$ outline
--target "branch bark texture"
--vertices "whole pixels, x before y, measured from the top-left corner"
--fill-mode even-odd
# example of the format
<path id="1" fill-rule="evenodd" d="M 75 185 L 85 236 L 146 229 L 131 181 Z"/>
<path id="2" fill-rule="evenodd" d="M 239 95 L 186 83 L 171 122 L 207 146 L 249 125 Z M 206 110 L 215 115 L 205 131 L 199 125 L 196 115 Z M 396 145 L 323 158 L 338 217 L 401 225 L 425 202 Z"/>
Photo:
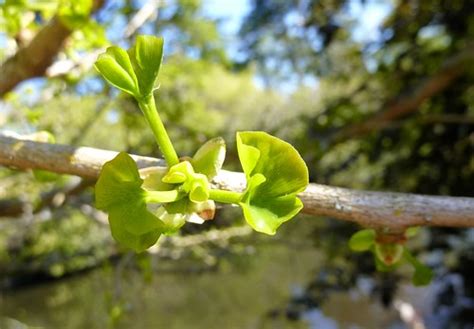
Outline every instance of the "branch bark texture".
<path id="1" fill-rule="evenodd" d="M 465 73 L 469 64 L 473 62 L 474 58 L 474 43 L 470 43 L 464 50 L 447 60 L 442 66 L 436 74 L 422 82 L 413 92 L 407 95 L 396 98 L 388 102 L 385 107 L 386 109 L 361 123 L 354 124 L 347 127 L 338 132 L 334 138 L 336 142 L 342 141 L 348 138 L 353 137 L 361 136 L 371 132 L 383 129 L 390 125 L 390 122 L 403 117 L 418 110 L 421 104 L 428 99 L 441 92 L 451 85 L 451 83 L 457 79 Z"/>
<path id="2" fill-rule="evenodd" d="M 342 220 L 354 222 L 364 226 L 387 230 L 387 232 L 399 232 L 410 226 L 438 226 L 461 227 L 474 227 L 474 198 L 464 197 L 433 196 L 399 193 L 354 190 L 317 184 L 310 184 L 306 190 L 299 195 L 304 204 L 303 213 L 318 216 L 326 216 Z M 36 142 L 19 138 L 0 135 L 0 165 L 21 169 L 41 169 L 62 174 L 66 174 L 95 179 L 99 175 L 102 165 L 116 156 L 117 152 L 85 147 L 76 147 Z M 213 183 L 220 188 L 236 191 L 242 191 L 245 187 L 245 179 L 244 174 L 222 170 Z M 165 166 L 165 161 L 155 158 L 132 155 L 140 168 L 155 166 Z"/>
<path id="3" fill-rule="evenodd" d="M 55 16 L 48 24 L 41 29 L 27 46 L 19 49 L 14 55 L 6 60 L 0 67 L 0 98 L 13 89 L 20 83 L 31 78 L 44 76 L 48 68 L 53 62 L 58 53 L 61 51 L 66 40 L 72 32 L 64 23 L 62 23 L 59 17 Z M 95 0 L 93 10 L 99 9 L 103 5 L 105 0 Z"/>

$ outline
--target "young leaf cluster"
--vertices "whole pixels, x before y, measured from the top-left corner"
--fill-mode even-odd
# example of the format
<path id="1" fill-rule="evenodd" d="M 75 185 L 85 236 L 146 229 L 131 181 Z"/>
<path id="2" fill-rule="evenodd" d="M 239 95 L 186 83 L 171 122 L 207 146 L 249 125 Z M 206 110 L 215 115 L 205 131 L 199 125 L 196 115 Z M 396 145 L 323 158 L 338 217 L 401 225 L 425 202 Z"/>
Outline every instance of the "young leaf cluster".
<path id="1" fill-rule="evenodd" d="M 358 252 L 369 251 L 373 253 L 377 270 L 382 271 L 392 271 L 405 262 L 411 264 L 415 270 L 412 279 L 413 284 L 416 286 L 420 286 L 429 284 L 433 278 L 433 274 L 431 269 L 423 264 L 415 257 L 411 253 L 403 244 L 405 239 L 399 242 L 390 242 L 390 243 L 379 241 L 382 239 L 377 239 L 377 232 L 372 229 L 365 229 L 357 232 L 349 239 L 349 247 L 354 251 Z M 412 236 L 414 231 L 410 230 L 405 233 L 407 238 Z"/>
<path id="2" fill-rule="evenodd" d="M 186 221 L 201 223 L 214 217 L 216 202 L 236 204 L 241 207 L 247 223 L 256 231 L 273 235 L 279 226 L 293 217 L 302 209 L 303 205 L 296 195 L 308 186 L 308 170 L 297 150 L 287 143 L 264 132 L 238 132 L 236 138 L 239 158 L 247 180 L 246 190 L 242 193 L 211 188 L 210 182 L 222 167 L 225 157 L 225 141 L 221 138 L 215 138 L 202 145 L 192 158 L 179 159 L 157 111 L 154 95 L 163 54 L 163 39 L 152 36 L 139 36 L 133 46 L 127 51 L 118 47 L 110 47 L 100 56 L 94 66 L 110 84 L 131 95 L 135 98 L 151 129 L 167 163 L 167 168 L 147 168 L 139 171 L 136 164 L 128 154 L 123 152 L 103 166 L 96 188 L 96 206 L 108 212 L 112 235 L 120 243 L 139 252 L 155 244 L 161 234 L 174 234 Z"/>

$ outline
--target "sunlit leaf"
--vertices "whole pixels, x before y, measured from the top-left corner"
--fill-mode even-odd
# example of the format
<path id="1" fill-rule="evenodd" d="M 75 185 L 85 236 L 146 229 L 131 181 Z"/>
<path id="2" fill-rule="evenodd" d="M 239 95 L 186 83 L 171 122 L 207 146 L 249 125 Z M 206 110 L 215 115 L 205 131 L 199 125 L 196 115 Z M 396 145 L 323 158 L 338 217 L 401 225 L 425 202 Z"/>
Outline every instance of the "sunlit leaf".
<path id="1" fill-rule="evenodd" d="M 258 198 L 248 203 L 242 203 L 240 204 L 243 210 L 246 221 L 253 229 L 259 232 L 274 235 L 279 226 L 293 217 L 304 207 L 301 200 L 292 195 L 288 195 L 277 198 L 265 200 L 259 200 Z"/>
<path id="2" fill-rule="evenodd" d="M 122 152 L 112 160 L 106 163 L 103 167 L 95 189 L 96 195 L 96 205 L 99 209 L 103 209 L 109 213 L 109 220 L 114 236 L 119 242 L 136 250 L 139 251 L 147 244 L 145 242 L 155 241 L 162 229 L 163 223 L 154 215 L 148 211 L 145 201 L 145 196 L 146 192 L 141 187 L 143 181 L 139 175 L 138 169 L 134 160 L 126 153 Z M 152 234 L 153 238 L 149 235 Z"/>
<path id="3" fill-rule="evenodd" d="M 194 170 L 190 162 L 186 161 L 183 161 L 171 167 L 168 172 L 163 178 L 162 180 L 164 183 L 171 184 L 179 184 L 183 183 L 190 177 L 194 174 Z"/>
<path id="4" fill-rule="evenodd" d="M 202 174 L 195 174 L 192 176 L 192 180 L 190 185 L 189 198 L 192 201 L 197 203 L 206 201 L 209 197 L 209 183 L 206 176 Z"/>
<path id="5" fill-rule="evenodd" d="M 308 184 L 308 170 L 303 160 L 297 151 L 289 144 L 264 132 L 239 132 L 237 136 L 237 144 L 240 160 L 247 179 L 247 188 L 240 204 L 243 210 L 245 219 L 252 228 L 259 232 L 273 235 L 281 224 L 295 216 L 303 207 L 302 202 L 295 195 L 304 190 Z"/>
<path id="6" fill-rule="evenodd" d="M 302 192 L 308 184 L 308 170 L 304 161 L 296 149 L 290 144 L 266 133 L 257 131 L 258 132 L 241 132 L 237 133 L 237 143 L 240 160 L 245 174 L 248 178 L 258 173 L 262 174 L 266 178 L 266 182 L 258 187 L 258 194 L 262 197 L 271 197 Z"/>
<path id="7" fill-rule="evenodd" d="M 95 63 L 95 67 L 108 82 L 114 86 L 132 95 L 138 95 L 138 82 L 129 57 L 127 51 L 115 46 L 111 47 L 107 48 L 106 52 L 100 55 Z"/>
<path id="8" fill-rule="evenodd" d="M 122 227 L 120 221 L 115 220 L 109 218 L 110 227 L 113 238 L 120 243 L 120 244 L 137 252 L 141 252 L 144 251 L 156 243 L 159 238 L 161 234 L 161 229 L 153 230 L 147 233 L 140 235 L 136 235 L 132 234 Z"/>
<path id="9" fill-rule="evenodd" d="M 140 93 L 143 97 L 145 97 L 151 94 L 155 87 L 159 71 L 161 66 L 163 54 L 163 38 L 147 35 L 141 35 L 137 37 L 134 47 L 133 46 L 129 51 L 134 70 L 137 76 Z"/>
<path id="10" fill-rule="evenodd" d="M 141 186 L 143 181 L 140 177 L 138 171 L 135 161 L 125 152 L 121 152 L 112 160 L 105 163 L 103 167 L 99 178 L 95 188 L 96 206 L 100 209 L 106 210 L 118 203 L 125 203 L 130 198 L 134 198 L 138 194 L 141 198 L 142 193 Z"/>

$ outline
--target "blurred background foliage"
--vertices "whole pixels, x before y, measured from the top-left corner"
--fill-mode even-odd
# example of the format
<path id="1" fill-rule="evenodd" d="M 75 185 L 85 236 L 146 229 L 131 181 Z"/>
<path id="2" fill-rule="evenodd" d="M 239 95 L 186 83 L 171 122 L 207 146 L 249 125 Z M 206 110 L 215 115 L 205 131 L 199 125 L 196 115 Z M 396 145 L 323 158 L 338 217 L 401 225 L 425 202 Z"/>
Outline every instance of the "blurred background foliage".
<path id="1" fill-rule="evenodd" d="M 157 105 L 180 155 L 190 155 L 205 141 L 216 136 L 225 137 L 228 149 L 226 168 L 239 171 L 234 138 L 236 130 L 263 130 L 289 141 L 300 151 L 308 165 L 312 182 L 352 188 L 474 197 L 474 6 L 470 0 L 256 0 L 230 2 L 226 5 L 215 1 L 185 0 L 144 1 L 138 0 L 105 1 L 99 9 L 91 13 L 91 1 L 45 0 L 24 1 L 0 0 L 0 61 L 4 61 L 22 47 L 56 15 L 75 31 L 56 60 L 56 74 L 52 69 L 47 76 L 27 81 L 5 96 L 0 104 L 0 123 L 2 131 L 30 134 L 48 130 L 55 138 L 57 143 L 88 146 L 159 157 L 159 152 L 135 102 L 129 97 L 109 88 L 91 67 L 98 53 L 111 43 L 127 46 L 138 33 L 161 35 L 165 38 L 165 61 L 160 76 Z M 103 216 L 92 208 L 92 183 L 65 176 L 42 177 L 36 173 L 0 168 L 0 267 L 0 287 L 10 287 L 83 270 L 125 254 L 111 242 Z M 278 293 L 292 300 L 287 307 L 288 319 L 303 308 L 321 304 L 326 297 L 314 296 L 315 284 L 319 290 L 353 285 L 358 276 L 375 272 L 370 256 L 349 254 L 345 243 L 356 227 L 323 219 L 301 218 L 281 233 L 278 244 L 301 240 L 318 249 L 315 265 L 306 265 L 302 271 L 314 270 L 317 274 L 293 279 L 313 282 L 291 299 L 286 278 Z M 471 265 L 474 260 L 472 230 L 434 229 L 423 231 L 415 250 L 442 274 L 457 270 L 472 281 L 465 283 L 466 296 L 474 296 Z M 190 253 L 179 253 L 175 258 L 190 258 L 210 269 L 230 261 L 234 270 L 249 267 L 247 257 L 259 258 L 247 249 L 258 241 L 253 238 L 234 245 L 194 247 Z M 226 208 L 216 220 L 201 227 L 190 226 L 181 234 L 188 236 L 241 224 L 240 214 Z M 107 309 L 112 325 L 133 303 L 113 295 Z M 375 276 L 379 296 L 393 295 L 394 288 L 383 284 L 400 281 L 386 274 Z M 147 21 L 135 27 L 130 25 L 141 7 L 151 5 Z M 127 256 L 125 266 L 142 268 L 140 257 Z M 19 202 L 23 208 L 13 216 L 7 210 Z M 74 63 L 70 69 L 61 70 L 60 63 Z M 189 263 L 182 260 L 174 265 L 181 268 Z M 270 317 L 279 318 L 281 311 L 275 310 Z M 170 250 L 182 250 L 179 244 Z"/>

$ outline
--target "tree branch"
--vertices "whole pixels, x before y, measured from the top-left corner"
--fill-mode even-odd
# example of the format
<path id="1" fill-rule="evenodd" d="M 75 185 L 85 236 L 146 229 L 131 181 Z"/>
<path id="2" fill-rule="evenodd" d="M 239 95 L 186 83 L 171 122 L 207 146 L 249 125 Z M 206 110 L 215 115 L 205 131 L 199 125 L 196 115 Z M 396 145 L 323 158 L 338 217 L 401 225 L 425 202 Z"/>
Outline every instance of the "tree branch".
<path id="1" fill-rule="evenodd" d="M 357 123 L 344 128 L 335 134 L 334 141 L 339 142 L 351 137 L 361 136 L 371 132 L 383 129 L 390 125 L 390 122 L 400 118 L 418 110 L 421 104 L 426 100 L 441 92 L 448 87 L 455 80 L 465 73 L 467 64 L 473 61 L 474 57 L 474 43 L 471 43 L 461 52 L 446 61 L 435 75 L 426 80 L 410 95 L 394 99 L 388 102 L 385 107 L 386 109 L 361 123 Z"/>
<path id="2" fill-rule="evenodd" d="M 360 191 L 311 183 L 308 188 L 299 195 L 304 203 L 303 213 L 318 216 L 326 216 L 357 223 L 364 226 L 387 230 L 394 233 L 399 232 L 410 226 L 431 226 L 474 227 L 474 198 L 462 197 L 432 196 L 384 192 Z M 117 152 L 109 151 L 86 147 L 75 148 L 70 146 L 35 142 L 15 137 L 0 135 L 0 165 L 23 169 L 41 169 L 63 174 L 77 175 L 86 178 L 97 178 L 103 164 L 116 156 Z M 216 186 L 227 190 L 242 191 L 245 187 L 245 179 L 244 174 L 222 170 L 214 180 Z M 140 168 L 152 166 L 165 166 L 165 162 L 161 159 L 132 155 Z"/>
<path id="3" fill-rule="evenodd" d="M 65 41 L 72 32 L 67 26 L 62 23 L 59 17 L 55 16 L 46 26 L 42 28 L 27 46 L 18 50 L 15 55 L 6 60 L 0 67 L 0 99 L 20 83 L 28 79 L 36 77 L 44 76 L 48 67 L 52 64 L 55 57 L 61 50 Z M 103 5 L 104 0 L 95 0 L 93 10 L 96 10 Z"/>

